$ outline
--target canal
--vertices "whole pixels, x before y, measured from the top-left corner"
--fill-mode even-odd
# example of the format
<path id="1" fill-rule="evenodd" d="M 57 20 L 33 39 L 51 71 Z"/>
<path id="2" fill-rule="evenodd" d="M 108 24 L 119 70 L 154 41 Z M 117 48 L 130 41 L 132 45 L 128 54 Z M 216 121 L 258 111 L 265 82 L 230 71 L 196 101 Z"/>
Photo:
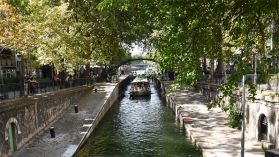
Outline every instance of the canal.
<path id="1" fill-rule="evenodd" d="M 195 150 L 194 146 L 187 139 L 185 135 L 185 131 L 176 124 L 175 117 L 172 111 L 164 104 L 156 90 L 152 86 L 152 94 L 150 99 L 129 99 L 129 90 L 130 86 L 128 86 L 122 99 L 117 103 L 113 105 L 98 127 L 87 140 L 84 145 L 75 157 L 148 157 L 152 157 L 156 156 L 161 157 L 202 157 L 201 153 Z"/>

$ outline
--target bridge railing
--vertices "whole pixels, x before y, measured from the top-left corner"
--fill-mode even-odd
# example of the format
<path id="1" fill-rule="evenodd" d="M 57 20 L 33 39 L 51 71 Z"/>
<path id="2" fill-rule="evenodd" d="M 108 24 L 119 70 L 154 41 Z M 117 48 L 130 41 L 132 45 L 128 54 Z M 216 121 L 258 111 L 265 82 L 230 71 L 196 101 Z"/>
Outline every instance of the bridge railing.
<path id="1" fill-rule="evenodd" d="M 148 60 L 153 62 L 157 62 L 156 59 L 148 57 L 134 57 L 128 56 L 130 57 L 127 57 L 121 60 L 117 63 L 114 63 L 116 64 L 112 67 L 117 68 L 129 62 L 139 60 Z"/>

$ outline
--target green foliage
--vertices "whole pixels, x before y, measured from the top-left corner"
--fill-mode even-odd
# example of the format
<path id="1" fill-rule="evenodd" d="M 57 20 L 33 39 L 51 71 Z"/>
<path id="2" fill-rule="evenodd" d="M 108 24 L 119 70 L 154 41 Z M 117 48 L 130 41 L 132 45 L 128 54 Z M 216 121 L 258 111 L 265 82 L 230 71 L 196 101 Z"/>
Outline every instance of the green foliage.
<path id="1" fill-rule="evenodd" d="M 27 14 L 28 12 L 27 8 L 29 4 L 29 1 L 27 0 L 8 0 L 8 3 L 13 6 L 14 6 L 18 13 L 19 12 L 23 14 Z"/>
<path id="2" fill-rule="evenodd" d="M 8 84 L 19 83 L 21 79 L 20 77 L 15 77 L 13 76 L 9 78 L 4 77 L 3 79 L 3 83 L 6 84 Z"/>
<path id="3" fill-rule="evenodd" d="M 67 2 L 60 0 L 8 0 L 4 1 L 4 5 L 0 5 L 0 12 L 10 16 L 2 20 L 8 26 L 0 26 L 1 33 L 0 44 L 3 46 L 12 48 L 24 55 L 32 54 L 41 64 L 50 64 L 55 66 L 57 70 L 62 71 L 64 70 L 71 71 L 80 65 L 84 65 L 90 63 L 95 64 L 97 63 L 105 65 L 109 65 L 127 55 L 128 49 L 123 46 L 123 41 L 129 40 L 125 28 L 127 28 L 127 23 L 124 22 L 128 16 L 120 12 L 111 10 L 107 11 L 99 11 L 97 8 L 99 1 L 70 0 Z"/>
<path id="4" fill-rule="evenodd" d="M 132 13 L 137 19 L 135 27 L 131 27 L 131 30 L 136 30 L 145 26 L 146 30 L 141 29 L 143 33 L 139 33 L 147 36 L 149 41 L 156 52 L 156 59 L 159 61 L 162 71 L 173 71 L 176 75 L 176 83 L 175 87 L 187 85 L 194 85 L 202 76 L 203 71 L 201 58 L 206 58 L 212 61 L 217 61 L 217 69 L 211 68 L 210 74 L 220 75 L 224 74 L 226 63 L 229 63 L 235 67 L 235 71 L 230 77 L 219 89 L 222 94 L 211 106 L 219 106 L 224 110 L 229 112 L 230 123 L 236 127 L 240 119 L 240 115 L 235 106 L 234 95 L 234 91 L 238 90 L 242 76 L 252 72 L 251 65 L 247 64 L 252 60 L 256 53 L 262 56 L 261 62 L 258 65 L 263 74 L 262 81 L 267 82 L 271 64 L 275 57 L 279 43 L 278 36 L 278 24 L 275 25 L 273 32 L 268 29 L 273 19 L 278 23 L 279 14 L 278 7 L 278 1 L 274 0 L 268 1 L 256 1 L 222 0 L 204 1 L 188 0 L 186 4 L 184 0 L 169 1 L 157 0 L 153 1 L 147 0 L 140 1 L 122 0 L 104 0 L 99 5 L 99 10 L 114 9 Z M 253 100 L 255 99 L 256 88 L 251 81 L 246 81 L 248 88 L 248 99 Z M 273 50 L 266 46 L 268 40 L 272 32 L 274 36 Z M 223 106 L 224 98 L 228 98 L 232 101 L 227 106 Z"/>
<path id="5" fill-rule="evenodd" d="M 232 109 L 232 111 L 231 109 L 228 116 L 229 124 L 232 128 L 236 128 L 240 129 L 241 127 L 241 122 L 242 116 L 240 112 L 238 112 L 240 111 L 236 109 Z"/>
<path id="6" fill-rule="evenodd" d="M 223 94 L 213 103 L 221 107 L 225 98 L 234 98 L 233 91 L 237 90 L 242 76 L 251 72 L 251 61 L 256 57 L 261 56 L 258 66 L 263 75 L 260 79 L 264 82 L 268 82 L 270 72 L 277 70 L 273 68 L 278 54 L 279 35 L 279 20 L 278 0 L 267 1 L 261 0 L 242 1 L 238 0 L 214 0 L 210 1 L 184 0 L 167 1 L 163 0 L 142 0 L 138 1 L 130 0 L 40 0 L 9 0 L 11 5 L 0 5 L 1 18 L 0 35 L 0 44 L 17 49 L 23 54 L 31 53 L 36 56 L 42 64 L 54 64 L 59 70 L 72 69 L 81 64 L 98 63 L 109 65 L 127 55 L 127 50 L 132 43 L 141 43 L 155 51 L 153 55 L 159 63 L 162 71 L 173 71 L 176 76 L 176 87 L 193 85 L 200 80 L 208 65 L 212 65 L 209 72 L 212 76 L 223 75 L 227 66 L 233 66 L 235 70 L 228 80 L 218 90 Z M 223 107 L 223 109 L 230 112 L 230 119 L 238 120 L 238 115 L 233 102 L 228 104 L 231 108 Z M 246 82 L 249 87 L 249 99 L 254 100 L 256 89 L 251 82 Z M 267 43 L 273 33 L 273 50 Z M 271 24 L 274 20 L 275 24 L 271 31 Z M 212 66 L 217 61 L 217 67 Z"/>
<path id="7" fill-rule="evenodd" d="M 52 78 L 37 78 L 37 80 L 36 78 L 37 82 L 42 83 L 47 83 L 52 82 Z"/>
<path id="8" fill-rule="evenodd" d="M 246 80 L 249 87 L 248 90 L 248 100 L 250 100 L 254 102 L 256 100 L 255 95 L 256 97 L 256 91 L 257 91 L 256 87 L 251 81 L 251 80 L 248 81 L 249 80 Z"/>

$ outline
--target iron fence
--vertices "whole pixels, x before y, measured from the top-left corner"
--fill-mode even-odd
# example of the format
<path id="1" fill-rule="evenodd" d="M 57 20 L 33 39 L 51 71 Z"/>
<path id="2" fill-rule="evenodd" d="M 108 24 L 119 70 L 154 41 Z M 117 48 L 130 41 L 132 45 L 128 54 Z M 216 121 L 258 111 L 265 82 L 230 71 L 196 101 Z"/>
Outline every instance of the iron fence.
<path id="1" fill-rule="evenodd" d="M 219 85 L 226 82 L 226 81 L 230 76 L 229 74 L 223 75 L 216 75 L 212 76 L 209 74 L 205 75 L 203 77 L 199 82 L 213 84 Z"/>
<path id="2" fill-rule="evenodd" d="M 75 79 L 68 81 L 42 81 L 30 83 L 25 82 L 6 84 L 0 84 L 0 100 L 17 98 L 26 95 L 31 95 L 36 94 L 49 92 L 61 90 L 62 89 L 74 87 L 86 85 L 91 85 L 95 82 L 94 81 L 93 79 L 83 78 L 77 78 L 79 79 Z"/>
<path id="3" fill-rule="evenodd" d="M 23 88 L 22 83 L 12 83 L 10 84 L 0 84 L 0 100 L 13 98 L 20 97 L 22 94 L 23 96 Z"/>
<path id="4" fill-rule="evenodd" d="M 246 80 L 255 85 L 258 90 L 269 90 L 274 92 L 279 93 L 279 74 L 271 74 L 267 75 L 259 74 L 247 74 L 246 76 Z M 216 75 L 213 77 L 210 76 L 212 75 L 204 75 L 204 77 L 198 82 L 202 83 L 206 83 L 210 84 L 219 85 L 224 83 L 229 79 L 231 75 L 227 74 L 228 75 Z M 241 83 L 241 78 L 239 78 L 239 83 Z M 241 85 L 242 84 L 238 85 L 241 86 Z"/>
<path id="5" fill-rule="evenodd" d="M 279 74 L 271 74 L 267 75 L 257 74 L 258 75 L 252 74 L 247 74 L 246 77 L 249 80 L 255 85 L 256 85 L 257 89 L 260 90 L 269 90 L 274 92 L 279 93 Z"/>

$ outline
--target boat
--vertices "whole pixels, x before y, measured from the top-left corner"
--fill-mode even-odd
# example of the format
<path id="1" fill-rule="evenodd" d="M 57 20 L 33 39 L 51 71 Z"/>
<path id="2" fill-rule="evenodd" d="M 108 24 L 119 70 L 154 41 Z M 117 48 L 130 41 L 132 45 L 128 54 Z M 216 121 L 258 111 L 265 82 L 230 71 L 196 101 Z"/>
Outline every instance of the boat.
<path id="1" fill-rule="evenodd" d="M 130 96 L 131 98 L 136 97 L 146 97 L 151 96 L 150 82 L 147 79 L 139 78 L 138 77 L 134 79 L 131 84 L 130 92 Z"/>

